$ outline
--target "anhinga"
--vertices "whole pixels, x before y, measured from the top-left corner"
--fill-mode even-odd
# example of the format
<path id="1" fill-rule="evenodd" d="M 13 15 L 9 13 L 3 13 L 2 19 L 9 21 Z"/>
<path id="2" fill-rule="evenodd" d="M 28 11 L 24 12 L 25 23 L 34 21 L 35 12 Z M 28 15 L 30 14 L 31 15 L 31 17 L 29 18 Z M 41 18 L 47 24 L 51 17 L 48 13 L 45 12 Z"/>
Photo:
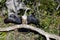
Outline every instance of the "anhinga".
<path id="1" fill-rule="evenodd" d="M 30 23 L 37 25 L 35 26 L 39 25 L 39 21 L 35 16 L 33 12 L 32 15 L 31 13 L 28 17 L 27 15 L 27 24 L 32 24 Z"/>
<path id="2" fill-rule="evenodd" d="M 8 17 L 4 19 L 4 23 L 14 23 L 14 24 L 22 24 L 22 17 L 21 17 L 20 18 L 18 17 L 18 11 L 20 9 L 26 10 L 27 7 L 26 6 L 23 2 L 20 2 L 20 4 L 18 4 L 16 3 L 16 0 L 10 0 L 10 1 L 9 0 L 6 1 L 6 5 L 8 9 Z M 17 4 L 17 5 L 16 4 Z M 18 5 L 18 6 L 17 6 Z"/>
<path id="3" fill-rule="evenodd" d="M 8 17 L 4 19 L 4 23 L 8 24 L 9 23 L 20 24 L 22 24 L 22 18 L 20 16 L 20 18 L 16 16 L 14 14 L 10 15 L 11 19 L 8 18 Z"/>

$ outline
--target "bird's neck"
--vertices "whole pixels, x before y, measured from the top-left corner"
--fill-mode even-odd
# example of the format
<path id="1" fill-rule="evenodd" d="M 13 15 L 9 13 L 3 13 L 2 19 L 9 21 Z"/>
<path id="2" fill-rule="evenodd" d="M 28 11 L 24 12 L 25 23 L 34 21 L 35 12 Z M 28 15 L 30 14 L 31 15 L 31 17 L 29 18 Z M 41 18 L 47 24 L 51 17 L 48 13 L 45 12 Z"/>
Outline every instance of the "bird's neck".
<path id="1" fill-rule="evenodd" d="M 27 24 L 27 17 L 28 16 L 24 15 L 22 17 L 22 22 L 23 24 Z"/>
<path id="2" fill-rule="evenodd" d="M 22 16 L 23 19 L 27 19 L 27 16 L 25 15 Z"/>

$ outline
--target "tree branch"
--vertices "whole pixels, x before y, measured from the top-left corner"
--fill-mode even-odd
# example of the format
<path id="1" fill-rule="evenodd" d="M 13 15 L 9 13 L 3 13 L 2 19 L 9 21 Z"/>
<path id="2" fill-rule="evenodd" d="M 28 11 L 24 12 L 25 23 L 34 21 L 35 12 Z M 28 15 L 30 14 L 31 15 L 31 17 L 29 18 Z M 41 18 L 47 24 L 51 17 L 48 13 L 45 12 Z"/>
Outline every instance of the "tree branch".
<path id="1" fill-rule="evenodd" d="M 0 28 L 0 32 L 7 31 L 16 30 L 14 29 L 20 28 L 24 28 L 33 30 L 39 33 L 40 34 L 44 35 L 45 36 L 47 40 L 50 40 L 50 38 L 57 39 L 55 40 L 60 40 L 60 36 L 58 36 L 54 34 L 50 34 L 46 32 L 43 30 L 42 30 L 39 28 L 34 27 L 29 25 L 23 24 L 19 25 L 11 26 L 8 27 L 2 28 Z"/>

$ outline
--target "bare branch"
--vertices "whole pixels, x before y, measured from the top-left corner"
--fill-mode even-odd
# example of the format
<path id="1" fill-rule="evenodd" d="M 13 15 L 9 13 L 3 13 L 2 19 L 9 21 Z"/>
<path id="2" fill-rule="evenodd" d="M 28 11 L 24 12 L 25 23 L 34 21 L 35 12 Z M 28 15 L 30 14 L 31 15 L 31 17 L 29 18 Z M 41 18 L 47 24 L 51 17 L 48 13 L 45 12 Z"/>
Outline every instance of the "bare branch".
<path id="1" fill-rule="evenodd" d="M 56 9 L 57 11 L 59 9 L 60 5 L 58 5 Z"/>
<path id="2" fill-rule="evenodd" d="M 44 35 L 45 36 L 47 40 L 51 40 L 48 38 L 54 38 L 52 39 L 60 40 L 60 37 L 54 34 L 50 34 L 46 32 L 43 30 L 42 30 L 39 28 L 34 27 L 29 25 L 23 24 L 19 25 L 11 26 L 4 28 L 0 28 L 0 32 L 7 31 L 16 30 L 14 29 L 20 28 L 24 28 L 33 30 L 39 33 L 40 34 Z"/>

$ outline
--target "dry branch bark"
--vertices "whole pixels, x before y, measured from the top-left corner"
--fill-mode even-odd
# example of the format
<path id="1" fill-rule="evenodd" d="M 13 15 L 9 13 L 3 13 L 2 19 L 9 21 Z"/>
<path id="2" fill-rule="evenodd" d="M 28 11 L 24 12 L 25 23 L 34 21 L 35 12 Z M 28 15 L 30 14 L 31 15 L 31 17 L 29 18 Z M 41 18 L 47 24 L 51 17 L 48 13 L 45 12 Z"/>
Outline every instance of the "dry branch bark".
<path id="1" fill-rule="evenodd" d="M 24 28 L 33 30 L 39 33 L 40 34 L 44 35 L 45 36 L 47 40 L 50 40 L 50 38 L 57 39 L 55 40 L 60 40 L 60 36 L 58 36 L 54 34 L 50 34 L 46 32 L 43 30 L 42 30 L 39 28 L 34 27 L 29 25 L 23 24 L 19 25 L 11 26 L 8 27 L 2 28 L 0 28 L 0 32 L 7 31 L 16 30 L 14 29 L 20 28 Z"/>

